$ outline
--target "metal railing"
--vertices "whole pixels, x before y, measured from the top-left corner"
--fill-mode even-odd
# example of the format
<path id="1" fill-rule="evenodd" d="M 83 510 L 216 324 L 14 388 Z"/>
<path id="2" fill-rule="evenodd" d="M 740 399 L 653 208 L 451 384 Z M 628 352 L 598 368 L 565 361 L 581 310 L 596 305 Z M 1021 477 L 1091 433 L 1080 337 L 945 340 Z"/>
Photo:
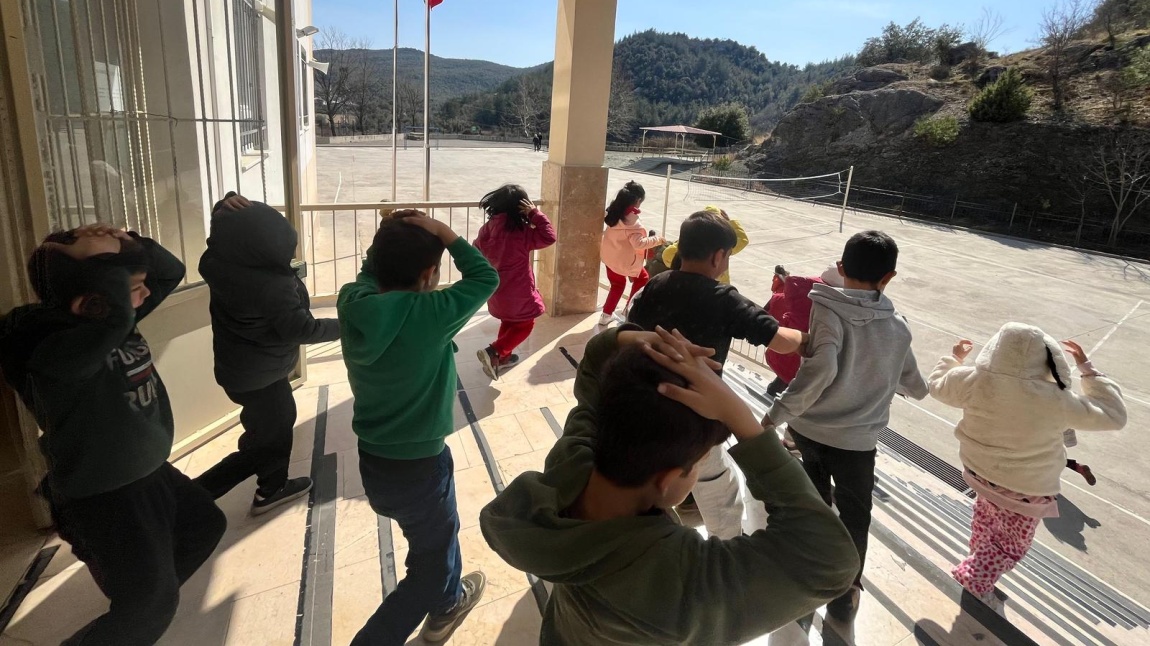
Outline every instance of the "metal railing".
<path id="1" fill-rule="evenodd" d="M 856 213 L 873 213 L 949 226 L 956 226 L 987 233 L 999 234 L 1105 252 L 1131 255 L 1141 258 L 1150 258 L 1150 228 L 1131 226 L 1121 231 L 1118 240 L 1110 244 L 1111 220 L 1096 213 L 1065 214 L 1027 208 L 1015 203 L 990 204 L 963 200 L 958 196 L 925 195 L 852 184 L 846 208 Z M 838 191 L 833 191 L 837 183 L 833 181 L 786 184 L 775 181 L 789 179 L 777 174 L 761 173 L 762 177 L 753 178 L 730 175 L 720 177 L 692 176 L 691 182 L 724 188 L 743 193 L 802 200 L 836 206 L 842 201 L 841 184 Z M 826 195 L 816 195 L 813 191 L 826 187 Z"/>
<path id="2" fill-rule="evenodd" d="M 484 213 L 477 202 L 433 201 L 429 202 L 380 202 L 333 204 L 305 204 L 300 207 L 309 236 L 304 252 L 309 264 L 306 282 L 312 296 L 335 295 L 343 285 L 355 280 L 381 221 L 381 214 L 399 209 L 417 209 L 425 212 L 431 217 L 446 223 L 459 235 L 471 243 L 485 220 Z M 445 253 L 441 268 L 441 283 L 449 284 L 459 279 L 459 274 L 449 256 Z"/>

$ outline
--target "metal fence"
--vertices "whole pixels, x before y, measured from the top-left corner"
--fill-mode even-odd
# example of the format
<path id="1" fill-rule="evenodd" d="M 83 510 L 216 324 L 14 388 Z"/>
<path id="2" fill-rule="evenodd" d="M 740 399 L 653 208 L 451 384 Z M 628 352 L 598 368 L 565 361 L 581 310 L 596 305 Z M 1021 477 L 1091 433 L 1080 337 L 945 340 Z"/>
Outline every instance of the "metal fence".
<path id="1" fill-rule="evenodd" d="M 1085 212 L 1074 215 L 1022 208 L 1016 203 L 989 204 L 963 200 L 958 196 L 931 196 L 851 184 L 847 208 L 857 212 L 875 213 L 966 228 L 982 232 L 1007 235 L 1044 242 L 1150 259 L 1150 228 L 1131 226 L 1123 230 L 1114 246 L 1109 243 L 1111 222 Z M 770 196 L 775 196 L 840 206 L 842 201 L 840 182 L 833 179 L 823 180 L 823 186 L 816 181 L 774 182 L 768 181 L 756 182 L 756 179 L 787 179 L 780 176 L 752 178 L 730 176 L 708 177 L 695 175 L 691 181 Z"/>
<path id="2" fill-rule="evenodd" d="M 327 296 L 337 293 L 343 285 L 355 280 L 381 221 L 381 214 L 400 209 L 417 209 L 425 212 L 431 217 L 446 223 L 459 235 L 469 241 L 473 240 L 484 221 L 484 213 L 477 202 L 445 202 L 400 202 L 329 204 L 305 204 L 300 208 L 311 238 L 304 251 L 309 263 L 307 282 L 310 293 L 314 296 Z M 445 253 L 441 268 L 441 283 L 449 284 L 458 280 L 460 276 L 449 256 Z"/>

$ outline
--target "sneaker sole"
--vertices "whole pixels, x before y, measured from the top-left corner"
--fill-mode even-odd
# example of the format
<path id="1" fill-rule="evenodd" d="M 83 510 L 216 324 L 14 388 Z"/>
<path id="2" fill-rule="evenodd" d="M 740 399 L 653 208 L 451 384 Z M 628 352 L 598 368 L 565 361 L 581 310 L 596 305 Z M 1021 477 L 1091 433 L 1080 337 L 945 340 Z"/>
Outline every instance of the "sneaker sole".
<path id="1" fill-rule="evenodd" d="M 483 597 L 486 587 L 486 577 L 482 582 L 482 586 L 474 596 L 475 601 L 467 610 L 457 617 L 447 632 L 441 636 L 435 637 L 429 636 L 425 631 L 421 631 L 420 637 L 426 644 L 440 644 L 445 642 L 450 639 L 458 628 L 465 620 L 469 616 L 470 612 L 478 606 Z"/>
<path id="2" fill-rule="evenodd" d="M 257 507 L 251 506 L 251 516 L 259 516 L 296 500 L 308 494 L 314 485 L 314 482 L 305 489 L 297 493 L 265 506 Z"/>
<path id="3" fill-rule="evenodd" d="M 477 358 L 478 358 L 482 369 L 486 376 L 493 380 L 498 380 L 498 375 L 495 366 L 492 362 L 490 357 L 485 349 L 477 350 Z"/>

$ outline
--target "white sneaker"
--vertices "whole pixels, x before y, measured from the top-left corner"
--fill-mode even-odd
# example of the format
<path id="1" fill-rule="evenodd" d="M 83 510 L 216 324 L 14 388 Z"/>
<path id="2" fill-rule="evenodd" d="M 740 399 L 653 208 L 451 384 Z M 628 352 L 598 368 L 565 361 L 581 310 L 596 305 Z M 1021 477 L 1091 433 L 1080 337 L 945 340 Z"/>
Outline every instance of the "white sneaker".
<path id="1" fill-rule="evenodd" d="M 993 590 L 989 594 L 983 595 L 977 597 L 980 601 L 997 614 L 1001 616 L 1005 616 L 1004 603 L 1003 599 L 997 596 Z"/>
<path id="2" fill-rule="evenodd" d="M 608 326 L 613 322 L 617 320 L 613 313 L 602 313 L 597 324 L 601 327 Z"/>

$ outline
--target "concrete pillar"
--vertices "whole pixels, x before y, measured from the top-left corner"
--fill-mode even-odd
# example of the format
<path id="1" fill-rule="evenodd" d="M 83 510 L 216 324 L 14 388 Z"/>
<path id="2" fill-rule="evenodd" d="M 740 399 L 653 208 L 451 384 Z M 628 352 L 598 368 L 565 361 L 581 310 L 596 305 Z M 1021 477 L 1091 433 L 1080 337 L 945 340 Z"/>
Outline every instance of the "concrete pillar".
<path id="1" fill-rule="evenodd" d="M 602 167 L 604 158 L 617 0 L 558 0 L 558 16 L 548 160 L 543 165 L 541 190 L 542 204 L 556 223 L 558 242 L 540 254 L 537 284 L 552 316 L 591 312 L 596 310 L 600 268 L 599 245 L 603 226 L 608 170 Z"/>

